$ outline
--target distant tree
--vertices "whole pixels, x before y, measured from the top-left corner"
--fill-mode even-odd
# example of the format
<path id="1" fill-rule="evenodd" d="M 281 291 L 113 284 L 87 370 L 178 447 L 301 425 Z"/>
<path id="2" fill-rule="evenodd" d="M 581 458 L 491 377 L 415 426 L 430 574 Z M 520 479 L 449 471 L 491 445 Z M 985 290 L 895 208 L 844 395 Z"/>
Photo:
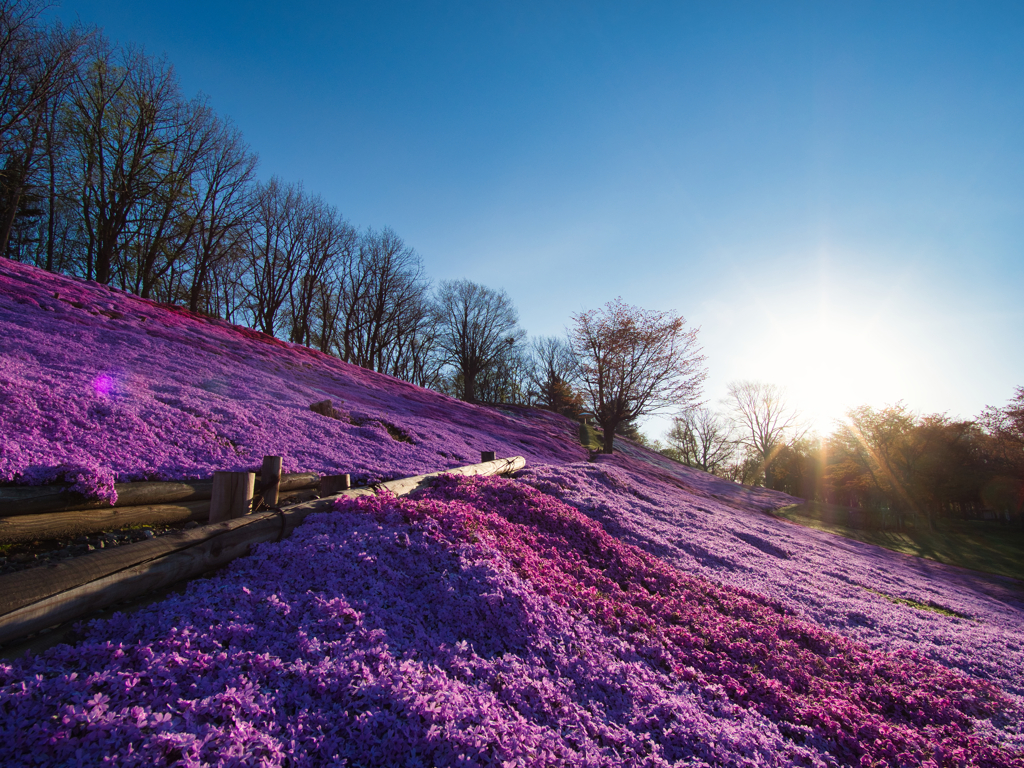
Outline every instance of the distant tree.
<path id="1" fill-rule="evenodd" d="M 598 310 L 584 311 L 573 316 L 574 325 L 569 334 L 581 386 L 604 433 L 604 453 L 613 453 L 615 429 L 622 423 L 669 408 L 684 408 L 696 402 L 706 375 L 703 356 L 697 342 L 698 328 L 687 329 L 685 318 L 670 312 L 656 312 L 625 304 L 619 298 Z"/>
<path id="2" fill-rule="evenodd" d="M 446 364 L 453 367 L 455 380 L 461 398 L 468 402 L 477 402 L 477 381 L 505 360 L 510 348 L 521 342 L 525 334 L 518 326 L 518 313 L 510 297 L 503 291 L 497 291 L 463 279 L 446 281 L 439 286 L 434 304 L 434 318 L 438 347 Z"/>
<path id="3" fill-rule="evenodd" d="M 846 422 L 838 427 L 828 441 L 828 456 L 824 471 L 825 495 L 846 504 L 879 511 L 881 524 L 904 527 L 908 512 L 932 528 L 940 517 L 972 517 L 982 510 L 986 494 L 1003 484 L 998 457 L 988 436 L 976 422 L 952 419 L 942 413 L 920 417 L 902 403 L 880 409 L 864 406 L 848 411 Z"/>
<path id="4" fill-rule="evenodd" d="M 533 338 L 530 345 L 530 355 L 529 380 L 534 400 L 543 407 L 573 418 L 578 418 L 583 409 L 583 401 L 581 395 L 575 391 L 573 384 L 575 365 L 571 348 L 563 338 L 546 336 Z"/>
<path id="5" fill-rule="evenodd" d="M 779 450 L 790 440 L 798 436 L 800 432 L 798 414 L 787 402 L 783 390 L 776 385 L 750 381 L 738 381 L 728 384 L 727 397 L 739 442 L 749 447 L 758 458 L 760 464 L 759 471 L 766 487 L 774 488 L 773 466 Z"/>
<path id="6" fill-rule="evenodd" d="M 990 406 L 985 408 L 978 420 L 979 424 L 990 434 L 1006 441 L 1008 447 L 1013 447 L 1024 451 L 1024 387 L 1017 387 L 1014 396 L 1006 407 L 999 408 Z"/>
<path id="7" fill-rule="evenodd" d="M 337 209 L 319 197 L 306 197 L 301 204 L 305 210 L 306 226 L 301 229 L 302 246 L 299 253 L 300 257 L 295 264 L 295 279 L 291 281 L 291 288 L 289 292 L 287 313 L 290 341 L 308 346 L 316 344 L 323 331 L 313 325 L 320 315 L 313 308 L 321 294 L 321 286 L 331 280 L 339 270 L 340 266 L 351 259 L 357 237 L 354 229 L 341 215 Z"/>
<path id="8" fill-rule="evenodd" d="M 840 425 L 832 437 L 830 451 L 834 456 L 833 460 L 845 466 L 844 473 L 855 478 L 854 467 L 864 476 L 856 484 L 863 490 L 870 491 L 861 497 L 861 504 L 892 514 L 896 528 L 903 528 L 905 512 L 918 513 L 922 511 L 921 501 L 915 492 L 918 485 L 916 481 L 925 452 L 925 446 L 918 433 L 918 417 L 903 402 L 880 409 L 864 406 L 849 410 L 846 423 Z"/>
<path id="9" fill-rule="evenodd" d="M 275 177 L 257 187 L 254 211 L 249 225 L 246 229 L 246 239 L 243 249 L 245 254 L 248 295 L 247 309 L 251 326 L 269 335 L 274 335 L 284 326 L 282 309 L 293 293 L 305 258 L 314 211 L 310 199 L 299 184 L 286 184 Z"/>
<path id="10" fill-rule="evenodd" d="M 145 209 L 163 190 L 157 189 L 178 155 L 168 151 L 168 141 L 178 141 L 190 114 L 182 108 L 178 82 L 169 63 L 148 58 L 138 48 L 117 49 L 98 39 L 70 103 L 69 131 L 76 156 L 75 175 L 79 188 L 78 203 L 85 236 L 86 276 L 105 284 L 110 282 L 117 267 L 125 265 L 125 252 L 146 216 Z"/>
<path id="11" fill-rule="evenodd" d="M 48 160 L 52 162 L 55 139 L 58 128 L 56 120 L 75 81 L 85 44 L 93 34 L 77 28 L 66 29 L 57 23 L 46 28 L 39 23 L 39 17 L 48 4 L 31 0 L 0 0 L 0 255 L 8 255 L 14 233 L 19 229 L 30 230 L 33 226 L 19 227 L 19 219 L 39 221 L 44 211 L 41 205 L 45 197 L 43 174 Z"/>
<path id="12" fill-rule="evenodd" d="M 169 115 L 163 127 L 158 161 L 154 165 L 148 191 L 138 201 L 132 213 L 131 237 L 118 253 L 121 285 L 147 299 L 161 289 L 161 283 L 177 283 L 183 270 L 185 254 L 200 223 L 199 217 L 195 215 L 197 192 L 196 177 L 199 166 L 214 151 L 217 138 L 217 119 L 203 99 L 197 98 L 187 102 L 178 98 L 169 110 Z M 175 298 L 176 284 L 165 298 Z"/>
<path id="13" fill-rule="evenodd" d="M 419 302 L 406 309 L 402 316 L 395 339 L 394 352 L 388 373 L 417 385 L 441 391 L 443 360 L 439 353 L 438 331 L 433 321 L 433 310 L 428 295 L 424 295 Z"/>
<path id="14" fill-rule="evenodd" d="M 1017 387 L 1015 393 L 1009 404 L 1003 407 L 987 406 L 977 420 L 987 439 L 987 452 L 990 458 L 991 476 L 983 492 L 983 500 L 988 507 L 1017 517 L 1024 525 L 1024 387 Z"/>
<path id="15" fill-rule="evenodd" d="M 390 228 L 379 230 L 368 229 L 359 236 L 353 258 L 347 261 L 341 280 L 339 324 L 339 338 L 342 359 L 369 369 L 396 375 L 408 367 L 408 344 L 424 341 L 424 326 L 429 311 L 428 302 L 429 283 L 425 276 L 421 257 Z"/>
<path id="16" fill-rule="evenodd" d="M 702 406 L 688 410 L 673 419 L 673 423 L 666 437 L 669 447 L 669 455 L 684 464 L 714 474 L 719 474 L 735 455 L 737 446 L 732 436 L 730 426 L 727 420 L 707 407 Z"/>
<path id="17" fill-rule="evenodd" d="M 530 361 L 525 342 L 525 332 L 511 340 L 507 340 L 495 362 L 482 371 L 477 380 L 477 400 L 481 402 L 496 403 L 523 404 L 529 403 L 530 385 L 529 381 Z"/>
<path id="18" fill-rule="evenodd" d="M 214 117 L 210 150 L 200 158 L 192 182 L 196 192 L 190 199 L 192 209 L 189 214 L 196 224 L 187 253 L 187 273 L 185 289 L 190 310 L 212 313 L 213 273 L 240 245 L 247 219 L 252 212 L 255 199 L 253 187 L 257 158 L 245 144 L 240 131 L 225 120 Z"/>
<path id="19" fill-rule="evenodd" d="M 788 442 L 779 450 L 773 463 L 773 488 L 795 496 L 807 499 L 817 499 L 821 491 L 821 480 L 824 457 L 821 441 L 805 436 Z"/>

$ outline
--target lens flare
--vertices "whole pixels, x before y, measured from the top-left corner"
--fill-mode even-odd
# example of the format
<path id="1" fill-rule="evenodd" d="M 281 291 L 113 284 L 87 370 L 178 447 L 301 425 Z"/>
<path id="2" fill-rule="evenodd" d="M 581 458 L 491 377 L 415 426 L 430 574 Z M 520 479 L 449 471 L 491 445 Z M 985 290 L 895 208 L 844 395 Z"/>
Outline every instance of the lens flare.
<path id="1" fill-rule="evenodd" d="M 95 394 L 100 397 L 109 397 L 114 393 L 115 385 L 114 378 L 107 374 L 100 374 L 93 379 L 92 386 Z"/>

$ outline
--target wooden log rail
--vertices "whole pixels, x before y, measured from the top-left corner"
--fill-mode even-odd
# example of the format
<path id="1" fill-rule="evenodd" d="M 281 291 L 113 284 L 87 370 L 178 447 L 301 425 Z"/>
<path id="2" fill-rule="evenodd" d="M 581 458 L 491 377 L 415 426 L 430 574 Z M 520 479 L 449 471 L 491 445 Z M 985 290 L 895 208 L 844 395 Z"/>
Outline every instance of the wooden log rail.
<path id="1" fill-rule="evenodd" d="M 118 502 L 112 506 L 105 502 L 79 501 L 79 507 L 67 507 L 70 494 L 47 487 L 28 487 L 0 488 L 0 544 L 16 544 L 38 540 L 69 538 L 112 530 L 131 525 L 173 525 L 193 521 L 204 523 L 209 519 L 213 484 L 213 480 L 189 482 L 150 482 L 117 484 Z M 287 503 L 306 491 L 317 489 L 321 478 L 316 473 L 293 473 L 280 476 L 278 503 Z"/>
<path id="2" fill-rule="evenodd" d="M 0 518 L 36 514 L 112 508 L 108 501 L 94 499 L 90 500 L 58 487 L 46 486 L 16 487 L 0 487 Z M 114 487 L 118 497 L 113 508 L 190 502 L 211 499 L 213 488 L 213 479 L 193 481 L 116 483 Z M 320 476 L 314 473 L 281 474 L 279 489 L 285 491 L 317 486 Z"/>
<path id="3" fill-rule="evenodd" d="M 0 644 L 8 643 L 57 624 L 73 620 L 126 599 L 131 599 L 220 567 L 249 552 L 251 545 L 287 537 L 309 514 L 330 511 L 337 496 L 287 506 L 278 511 L 260 512 L 107 550 L 98 551 L 73 559 L 0 577 Z M 408 494 L 440 475 L 495 475 L 512 473 L 526 465 L 524 457 L 511 457 L 383 483 L 372 487 L 342 491 L 337 495 L 353 497 L 373 494 L 383 489 L 399 496 Z"/>

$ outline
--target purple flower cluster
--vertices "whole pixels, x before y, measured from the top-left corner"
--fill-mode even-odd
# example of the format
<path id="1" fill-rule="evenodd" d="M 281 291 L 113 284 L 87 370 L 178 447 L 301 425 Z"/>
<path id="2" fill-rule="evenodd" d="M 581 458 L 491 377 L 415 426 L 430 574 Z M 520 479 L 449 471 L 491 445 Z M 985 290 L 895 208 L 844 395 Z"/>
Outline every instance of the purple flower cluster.
<path id="1" fill-rule="evenodd" d="M 728 483 L 623 442 L 616 453 L 588 464 L 572 422 L 544 411 L 474 407 L 253 331 L 0 259 L 0 483 L 65 482 L 81 493 L 112 498 L 114 481 L 207 477 L 214 469 L 255 468 L 264 454 L 283 455 L 286 471 L 350 472 L 363 481 L 405 476 L 478 460 L 480 449 L 529 459 L 517 480 L 447 480 L 414 499 L 361 499 L 309 519 L 286 542 L 264 545 L 216 576 L 134 614 L 88 626 L 81 642 L 0 666 L 0 764 L 358 765 L 879 765 L 1024 765 L 1024 596 L 1021 583 L 905 556 L 789 524 L 761 513 L 793 501 L 782 494 Z M 331 398 L 343 418 L 333 419 L 308 410 Z"/>
<path id="2" fill-rule="evenodd" d="M 114 500 L 113 482 L 207 478 L 216 470 L 256 469 L 265 455 L 282 455 L 285 472 L 351 473 L 356 481 L 377 481 L 477 462 L 482 450 L 526 457 L 530 462 L 578 461 L 586 456 L 571 423 L 552 414 L 524 409 L 497 410 L 466 404 L 269 336 L 93 284 L 0 259 L 0 435 L 0 483 L 39 484 L 65 480 L 78 492 Z M 329 398 L 346 418 L 332 419 L 310 411 L 309 405 Z"/>
<path id="3" fill-rule="evenodd" d="M 219 574 L 138 613 L 91 624 L 76 647 L 63 646 L 0 668 L 0 763 L 7 765 L 60 764 L 301 765 L 452 765 L 475 766 L 862 765 L 1011 766 L 1022 759 L 986 720 L 1008 703 L 992 686 L 909 654 L 882 654 L 802 620 L 774 601 L 687 575 L 606 533 L 600 526 L 551 496 L 509 480 L 450 478 L 412 499 L 364 498 L 339 502 L 337 512 L 313 516 L 286 541 L 265 545 Z"/>
<path id="4" fill-rule="evenodd" d="M 769 597 L 805 619 L 879 649 L 912 651 L 947 666 L 995 683 L 1014 696 L 1024 695 L 1024 585 L 1012 579 L 979 573 L 913 557 L 806 528 L 751 511 L 752 502 L 717 493 L 715 479 L 682 467 L 670 468 L 674 475 L 660 475 L 648 462 L 617 454 L 594 464 L 526 467 L 520 479 L 566 502 L 603 525 L 613 536 L 638 546 L 690 574 Z M 949 611 L 955 615 L 914 607 L 896 599 Z"/>

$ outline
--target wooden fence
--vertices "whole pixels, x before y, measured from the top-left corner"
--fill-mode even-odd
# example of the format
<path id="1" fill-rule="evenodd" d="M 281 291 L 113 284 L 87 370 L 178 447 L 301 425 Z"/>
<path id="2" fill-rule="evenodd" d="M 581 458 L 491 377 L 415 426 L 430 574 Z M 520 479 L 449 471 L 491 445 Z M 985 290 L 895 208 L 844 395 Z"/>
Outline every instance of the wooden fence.
<path id="1" fill-rule="evenodd" d="M 0 544 L 18 544 L 37 540 L 71 538 L 133 525 L 173 525 L 193 521 L 204 523 L 210 519 L 215 480 L 189 482 L 149 482 L 117 484 L 118 501 L 112 507 L 109 503 L 77 499 L 65 491 L 44 487 L 16 487 L 0 488 Z M 317 491 L 320 477 L 310 473 L 280 475 L 277 503 L 287 503 Z M 262 497 L 255 494 L 253 500 L 258 508 Z"/>
<path id="2" fill-rule="evenodd" d="M 431 478 L 445 474 L 470 475 L 494 475 L 511 473 L 525 466 L 524 457 L 511 457 L 378 484 L 372 487 L 341 490 L 338 494 L 262 512 L 252 512 L 141 542 L 93 552 L 82 556 L 0 577 L 0 644 L 5 644 L 52 626 L 79 618 L 123 600 L 132 599 L 222 566 L 237 557 L 247 554 L 252 544 L 282 539 L 289 535 L 310 513 L 330 511 L 337 496 L 371 495 L 384 488 L 396 495 L 405 495 L 428 483 Z M 287 484 L 284 476 L 280 478 L 281 487 Z M 211 501 L 215 490 L 211 483 Z M 59 513 L 39 512 L 44 515 Z"/>

